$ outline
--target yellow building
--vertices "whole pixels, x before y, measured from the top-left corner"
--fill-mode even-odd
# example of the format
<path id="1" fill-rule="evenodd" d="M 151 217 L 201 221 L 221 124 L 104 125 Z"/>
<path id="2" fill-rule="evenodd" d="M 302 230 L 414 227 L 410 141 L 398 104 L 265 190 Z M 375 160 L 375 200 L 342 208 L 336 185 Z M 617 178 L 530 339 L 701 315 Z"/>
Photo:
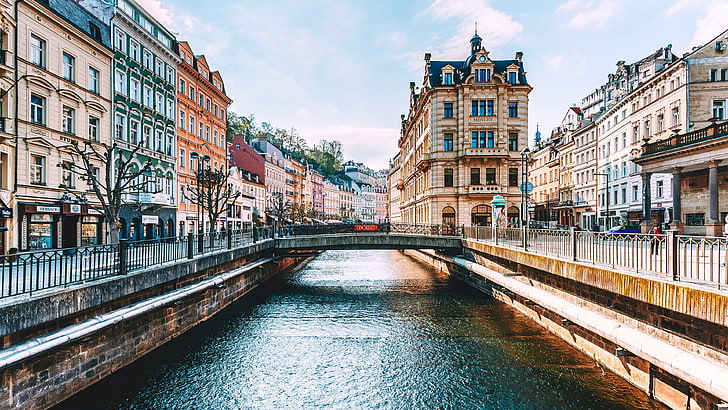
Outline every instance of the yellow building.
<path id="1" fill-rule="evenodd" d="M 520 52 L 511 60 L 493 60 L 481 44 L 482 40 L 477 34 L 471 40 L 471 54 L 463 61 L 432 61 L 429 53 L 425 55 L 425 73 L 420 91 L 411 83 L 409 113 L 403 120 L 399 144 L 400 178 L 392 184 L 400 189 L 400 214 L 403 223 L 458 225 L 489 225 L 492 221 L 491 201 L 497 194 L 505 197 L 508 222 L 515 226 L 520 224 L 521 193 L 519 187 L 522 171 L 521 150 L 527 147 L 528 96 L 532 88 L 528 85 Z"/>

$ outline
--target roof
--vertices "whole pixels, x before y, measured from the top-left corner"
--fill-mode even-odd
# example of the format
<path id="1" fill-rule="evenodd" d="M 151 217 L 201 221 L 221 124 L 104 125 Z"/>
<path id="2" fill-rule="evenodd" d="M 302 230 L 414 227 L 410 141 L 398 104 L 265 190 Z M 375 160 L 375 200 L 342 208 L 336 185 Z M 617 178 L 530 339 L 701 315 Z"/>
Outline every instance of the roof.
<path id="1" fill-rule="evenodd" d="M 49 0 L 47 3 L 39 2 L 39 4 L 45 5 L 56 14 L 70 23 L 93 39 L 107 48 L 112 50 L 110 26 L 102 21 L 75 2 L 70 0 Z M 99 33 L 91 33 L 91 24 L 99 29 Z"/>
<path id="2" fill-rule="evenodd" d="M 444 86 L 442 72 L 443 68 L 449 65 L 454 68 L 453 85 L 464 83 L 465 79 L 471 74 L 471 65 L 474 61 L 473 54 L 463 61 L 430 61 L 428 72 L 430 75 L 430 86 L 435 87 Z M 494 72 L 500 74 L 505 73 L 507 68 L 512 65 L 518 66 L 518 85 L 528 85 L 522 61 L 514 59 L 510 60 L 490 60 L 494 66 Z"/>

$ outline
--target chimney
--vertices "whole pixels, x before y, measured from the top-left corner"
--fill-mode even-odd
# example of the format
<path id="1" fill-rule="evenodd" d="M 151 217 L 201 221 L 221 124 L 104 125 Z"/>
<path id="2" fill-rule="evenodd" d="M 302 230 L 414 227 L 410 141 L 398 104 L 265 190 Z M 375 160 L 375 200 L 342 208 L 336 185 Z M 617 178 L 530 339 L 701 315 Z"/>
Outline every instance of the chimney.
<path id="1" fill-rule="evenodd" d="M 515 59 L 520 62 L 521 61 L 522 61 L 523 56 L 523 52 L 519 52 L 521 51 L 517 52 L 516 51 Z"/>
<path id="2" fill-rule="evenodd" d="M 431 57 L 431 53 L 425 53 L 424 59 L 426 63 L 427 64 L 429 65 Z"/>

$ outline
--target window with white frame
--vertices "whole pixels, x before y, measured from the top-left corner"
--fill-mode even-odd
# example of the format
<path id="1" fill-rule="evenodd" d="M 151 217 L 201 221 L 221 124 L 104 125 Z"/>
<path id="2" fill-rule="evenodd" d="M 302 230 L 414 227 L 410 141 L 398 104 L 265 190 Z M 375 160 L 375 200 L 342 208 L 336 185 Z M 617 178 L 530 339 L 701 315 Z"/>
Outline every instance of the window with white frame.
<path id="1" fill-rule="evenodd" d="M 161 130 L 156 130 L 155 135 L 155 144 L 154 149 L 159 152 L 164 152 L 163 149 L 163 131 Z"/>
<path id="2" fill-rule="evenodd" d="M 138 102 L 141 101 L 140 88 L 140 81 L 134 77 L 130 78 L 130 91 L 129 95 L 133 100 Z"/>
<path id="3" fill-rule="evenodd" d="M 121 140 L 125 140 L 125 127 L 126 119 L 124 115 L 116 113 L 115 118 L 115 138 Z"/>
<path id="4" fill-rule="evenodd" d="M 144 105 L 147 107 L 151 108 L 153 107 L 153 103 L 152 98 L 153 100 L 152 94 L 152 90 L 150 86 L 146 85 L 144 87 Z"/>
<path id="5" fill-rule="evenodd" d="M 31 94 L 30 109 L 30 121 L 35 124 L 44 125 L 45 123 L 45 98 L 42 97 L 35 94 Z"/>
<path id="6" fill-rule="evenodd" d="M 129 55 L 132 59 L 136 61 L 140 61 L 140 45 L 135 40 L 131 39 L 130 38 L 129 45 Z"/>
<path id="7" fill-rule="evenodd" d="M 62 106 L 62 132 L 69 134 L 74 134 L 75 128 L 75 110 L 68 106 Z"/>
<path id="8" fill-rule="evenodd" d="M 188 131 L 190 134 L 194 134 L 195 122 L 195 117 L 191 115 L 189 117 L 189 126 Z"/>
<path id="9" fill-rule="evenodd" d="M 201 140 L 203 138 L 204 132 L 204 126 L 203 122 L 200 121 L 199 124 L 199 132 L 198 136 Z"/>
<path id="10" fill-rule="evenodd" d="M 72 162 L 68 161 L 63 161 L 61 164 L 61 168 L 62 172 L 61 177 L 62 185 L 69 188 L 75 188 L 75 181 Z"/>
<path id="11" fill-rule="evenodd" d="M 45 58 L 46 46 L 46 41 L 35 35 L 31 35 L 30 43 L 31 51 L 31 63 L 41 67 L 45 67 L 45 63 L 46 57 Z"/>
<path id="12" fill-rule="evenodd" d="M 655 188 L 656 198 L 663 198 L 664 194 L 664 184 L 662 180 L 658 180 L 657 182 L 656 180 Z"/>
<path id="13" fill-rule="evenodd" d="M 89 115 L 88 120 L 88 138 L 93 141 L 98 141 L 99 139 L 99 118 Z"/>
<path id="14" fill-rule="evenodd" d="M 92 92 L 97 94 L 99 93 L 100 77 L 100 72 L 96 69 L 92 67 L 89 67 L 88 72 L 88 90 Z"/>
<path id="15" fill-rule="evenodd" d="M 185 117 L 185 112 L 181 110 L 180 111 L 179 124 L 179 128 L 181 129 L 185 129 L 186 124 Z"/>
<path id="16" fill-rule="evenodd" d="M 129 125 L 130 130 L 129 135 L 129 142 L 136 145 L 140 143 L 139 134 L 139 122 L 135 120 L 130 120 Z"/>
<path id="17" fill-rule="evenodd" d="M 150 126 L 148 125 L 144 125 L 143 130 L 143 139 L 144 140 L 140 141 L 140 145 L 145 145 L 150 148 L 151 148 L 153 143 L 152 138 L 152 130 Z"/>
<path id="18" fill-rule="evenodd" d="M 155 108 L 155 109 L 158 113 L 163 114 L 164 112 L 164 99 L 161 93 L 156 93 Z"/>
<path id="19" fill-rule="evenodd" d="M 674 107 L 671 109 L 672 125 L 676 125 L 680 123 L 679 116 L 679 107 Z"/>
<path id="20" fill-rule="evenodd" d="M 126 95 L 126 75 L 123 71 L 119 70 L 116 70 L 115 83 L 115 91 L 118 93 Z"/>
<path id="21" fill-rule="evenodd" d="M 150 51 L 144 50 L 143 53 L 143 66 L 149 70 L 153 69 L 152 68 L 152 55 Z"/>
<path id="22" fill-rule="evenodd" d="M 166 78 L 167 82 L 173 85 L 174 83 L 174 69 L 170 67 L 168 67 L 167 70 L 167 74 Z"/>
<path id="23" fill-rule="evenodd" d="M 180 149 L 179 158 L 179 164 L 180 168 L 185 168 L 186 162 L 185 150 L 184 149 Z"/>
<path id="24" fill-rule="evenodd" d="M 175 109 L 174 102 L 172 99 L 167 99 L 166 101 L 167 113 L 167 117 L 173 120 L 174 118 L 174 113 Z"/>
<path id="25" fill-rule="evenodd" d="M 126 53 L 126 34 L 122 31 L 117 28 L 115 34 L 115 40 L 114 44 L 115 48 L 116 49 L 124 53 Z"/>
<path id="26" fill-rule="evenodd" d="M 718 99 L 712 101 L 712 117 L 719 119 L 717 120 L 722 120 L 726 119 L 726 99 Z"/>
<path id="27" fill-rule="evenodd" d="M 162 61 L 158 58 L 156 58 L 155 65 L 155 72 L 158 76 L 163 78 L 164 76 L 164 65 Z"/>
<path id="28" fill-rule="evenodd" d="M 39 155 L 31 154 L 30 169 L 29 168 L 30 176 L 30 183 L 37 185 L 45 185 L 46 183 L 45 171 L 46 165 L 46 160 L 45 156 Z"/>
<path id="29" fill-rule="evenodd" d="M 75 81 L 75 58 L 69 54 L 63 51 L 62 58 L 62 76 L 65 80 L 73 82 Z"/>

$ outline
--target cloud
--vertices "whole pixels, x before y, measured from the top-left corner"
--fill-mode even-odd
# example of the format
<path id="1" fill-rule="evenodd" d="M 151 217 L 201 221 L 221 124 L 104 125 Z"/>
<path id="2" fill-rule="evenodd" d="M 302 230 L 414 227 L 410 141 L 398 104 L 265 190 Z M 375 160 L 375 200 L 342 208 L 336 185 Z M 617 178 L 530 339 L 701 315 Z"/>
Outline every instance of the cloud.
<path id="1" fill-rule="evenodd" d="M 570 0 L 557 7 L 555 13 L 570 16 L 567 26 L 576 29 L 590 27 L 602 29 L 607 27 L 609 23 L 614 21 L 613 17 L 619 15 L 623 9 L 623 5 L 616 1 L 610 0 L 600 2 L 576 0 Z"/>
<path id="2" fill-rule="evenodd" d="M 544 57 L 544 60 L 548 68 L 552 70 L 553 71 L 559 71 L 562 67 L 564 59 L 564 57 L 559 55 L 546 58 L 548 57 Z"/>
<path id="3" fill-rule="evenodd" d="M 695 45 L 703 45 L 717 36 L 726 30 L 725 20 L 725 16 L 728 15 L 728 1 L 720 1 L 711 4 L 706 7 L 702 16 L 696 22 L 696 30 L 693 37 L 692 44 Z"/>
<path id="4" fill-rule="evenodd" d="M 679 12 L 689 8 L 693 8 L 700 5 L 705 2 L 701 0 L 678 0 L 664 12 L 664 15 L 671 16 Z"/>

